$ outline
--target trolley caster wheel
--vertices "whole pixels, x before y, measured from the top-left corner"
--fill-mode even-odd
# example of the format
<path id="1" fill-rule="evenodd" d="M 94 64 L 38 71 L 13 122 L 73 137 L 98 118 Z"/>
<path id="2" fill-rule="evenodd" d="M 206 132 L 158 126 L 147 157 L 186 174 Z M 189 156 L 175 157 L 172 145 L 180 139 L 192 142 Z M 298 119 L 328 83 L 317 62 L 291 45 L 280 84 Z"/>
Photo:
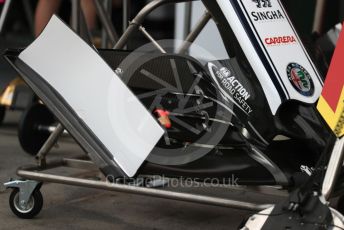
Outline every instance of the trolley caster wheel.
<path id="1" fill-rule="evenodd" d="M 6 111 L 6 107 L 4 106 L 0 106 L 0 126 L 2 124 L 5 116 Z"/>
<path id="2" fill-rule="evenodd" d="M 14 188 L 10 196 L 9 203 L 11 209 L 14 214 L 18 217 L 24 219 L 31 219 L 35 217 L 35 216 L 39 214 L 43 206 L 43 198 L 41 193 L 39 189 L 34 190 L 27 204 L 20 204 L 19 199 L 19 189 L 15 189 Z"/>
<path id="3" fill-rule="evenodd" d="M 20 144 L 23 150 L 28 153 L 35 156 L 49 137 L 51 133 L 47 130 L 40 127 L 47 127 L 52 125 L 55 121 L 53 114 L 49 111 L 45 105 L 37 103 L 28 108 L 23 114 L 21 118 L 19 125 L 18 136 Z"/>

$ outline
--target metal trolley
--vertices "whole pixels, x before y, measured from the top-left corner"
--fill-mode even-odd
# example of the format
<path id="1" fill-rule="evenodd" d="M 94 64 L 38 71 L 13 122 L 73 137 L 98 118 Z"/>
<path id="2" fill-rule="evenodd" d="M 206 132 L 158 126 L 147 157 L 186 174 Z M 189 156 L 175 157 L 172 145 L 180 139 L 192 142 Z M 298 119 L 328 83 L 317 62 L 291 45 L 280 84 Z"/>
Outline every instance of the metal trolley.
<path id="1" fill-rule="evenodd" d="M 25 68 L 17 63 L 17 59 L 18 51 L 7 51 L 4 56 L 11 64 L 23 77 L 29 85 L 35 92 L 47 105 L 62 124 L 58 124 L 36 156 L 37 165 L 33 166 L 26 166 L 20 167 L 17 171 L 17 175 L 22 179 L 6 182 L 5 187 L 13 189 L 10 198 L 10 205 L 13 212 L 20 218 L 33 218 L 41 211 L 43 203 L 43 198 L 40 192 L 40 188 L 44 182 L 47 182 L 113 191 L 169 199 L 232 208 L 255 211 L 260 211 L 273 206 L 273 204 L 260 204 L 203 195 L 171 191 L 161 188 L 156 188 L 134 185 L 126 183 L 111 183 L 103 177 L 97 180 L 71 176 L 65 176 L 52 174 L 46 171 L 61 167 L 86 169 L 92 172 L 99 173 L 98 167 L 86 156 L 82 156 L 75 158 L 64 158 L 54 161 L 48 161 L 47 158 L 49 152 L 66 129 L 89 154 L 89 147 L 86 139 L 81 138 L 82 134 L 73 128 L 68 121 L 67 117 L 62 115 L 52 102 L 47 99 L 42 90 L 38 89 L 35 85 L 31 84 L 25 76 L 26 72 Z M 130 21 L 129 26 L 114 47 L 116 49 L 120 49 L 124 48 L 131 36 L 137 31 L 141 31 L 161 52 L 165 52 L 153 38 L 144 28 L 142 24 L 147 15 L 160 6 L 171 3 L 187 2 L 188 5 L 193 0 L 154 0 L 144 7 L 134 19 Z M 325 179 L 323 188 L 326 198 L 329 198 L 334 186 L 336 177 L 340 170 L 343 159 L 343 155 L 344 139 L 337 140 L 327 172 Z M 190 31 L 184 42 L 179 50 L 180 54 L 188 49 L 190 44 L 194 41 L 211 18 L 210 12 L 205 12 L 193 30 Z M 236 187 L 235 189 L 249 190 L 264 194 L 272 194 L 284 196 L 289 194 L 280 187 Z M 111 40 L 115 38 L 110 36 Z M 163 184 L 165 181 L 159 181 Z"/>

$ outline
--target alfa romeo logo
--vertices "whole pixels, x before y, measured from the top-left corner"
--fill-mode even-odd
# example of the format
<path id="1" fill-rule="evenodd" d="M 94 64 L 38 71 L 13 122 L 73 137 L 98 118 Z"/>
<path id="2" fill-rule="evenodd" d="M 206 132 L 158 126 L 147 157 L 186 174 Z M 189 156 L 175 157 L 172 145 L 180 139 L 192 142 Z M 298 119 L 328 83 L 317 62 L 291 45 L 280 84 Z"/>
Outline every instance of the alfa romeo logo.
<path id="1" fill-rule="evenodd" d="M 312 96 L 314 92 L 314 84 L 311 77 L 309 73 L 304 67 L 299 64 L 295 63 L 290 63 L 287 67 L 287 75 L 289 80 L 296 91 L 305 96 Z"/>

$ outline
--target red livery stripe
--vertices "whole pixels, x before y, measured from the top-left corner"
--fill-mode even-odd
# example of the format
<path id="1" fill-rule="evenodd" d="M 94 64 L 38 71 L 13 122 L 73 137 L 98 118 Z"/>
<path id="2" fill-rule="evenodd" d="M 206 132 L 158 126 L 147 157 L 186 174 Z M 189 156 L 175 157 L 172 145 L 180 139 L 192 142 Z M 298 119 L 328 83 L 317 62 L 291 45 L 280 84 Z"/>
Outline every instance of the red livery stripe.
<path id="1" fill-rule="evenodd" d="M 338 41 L 336 47 L 326 79 L 324 88 L 322 92 L 322 95 L 329 105 L 333 111 L 334 112 L 336 111 L 344 84 L 344 30 L 342 30 Z"/>

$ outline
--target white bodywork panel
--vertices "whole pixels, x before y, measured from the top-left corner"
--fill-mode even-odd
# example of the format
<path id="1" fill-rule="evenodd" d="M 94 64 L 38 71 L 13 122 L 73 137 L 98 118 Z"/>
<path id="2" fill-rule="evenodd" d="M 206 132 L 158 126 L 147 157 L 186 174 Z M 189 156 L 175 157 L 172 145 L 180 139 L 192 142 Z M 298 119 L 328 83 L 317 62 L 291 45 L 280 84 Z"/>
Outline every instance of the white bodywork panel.
<path id="1" fill-rule="evenodd" d="M 38 38 L 26 49 L 20 54 L 19 58 L 36 72 L 52 86 L 62 97 L 98 138 L 113 156 L 114 160 L 129 177 L 134 176 L 137 171 L 161 137 L 164 131 L 142 104 L 91 46 L 87 44 L 70 29 L 57 17 L 53 16 L 46 28 Z"/>
<path id="2" fill-rule="evenodd" d="M 217 1 L 240 44 L 247 58 L 254 70 L 262 86 L 270 106 L 272 113 L 275 114 L 282 101 L 280 94 L 276 88 L 276 86 L 271 79 L 271 77 L 263 63 L 261 57 L 257 52 L 257 48 L 253 43 L 246 30 L 251 29 L 259 45 L 258 49 L 262 49 L 263 55 L 267 59 L 277 78 L 279 84 L 283 90 L 286 99 L 293 99 L 308 103 L 315 103 L 318 99 L 321 93 L 323 83 L 317 71 L 305 50 L 299 37 L 285 12 L 283 7 L 279 0 L 270 0 L 271 5 L 268 8 L 263 6 L 264 1 L 261 1 L 262 7 L 257 7 L 258 1 L 250 0 L 217 0 Z M 314 84 L 314 92 L 310 95 L 306 96 L 296 90 L 293 86 L 288 77 L 287 68 L 290 63 L 297 63 L 307 70 Z M 261 16 L 260 12 L 266 15 L 268 11 L 272 12 L 267 19 Z M 240 6 L 238 12 L 233 4 L 234 1 Z M 281 43 L 272 43 L 270 42 L 280 38 Z M 274 16 L 275 12 L 282 14 L 282 17 Z M 243 20 L 249 27 L 244 28 Z M 239 12 L 243 15 L 244 19 L 239 17 Z"/>

